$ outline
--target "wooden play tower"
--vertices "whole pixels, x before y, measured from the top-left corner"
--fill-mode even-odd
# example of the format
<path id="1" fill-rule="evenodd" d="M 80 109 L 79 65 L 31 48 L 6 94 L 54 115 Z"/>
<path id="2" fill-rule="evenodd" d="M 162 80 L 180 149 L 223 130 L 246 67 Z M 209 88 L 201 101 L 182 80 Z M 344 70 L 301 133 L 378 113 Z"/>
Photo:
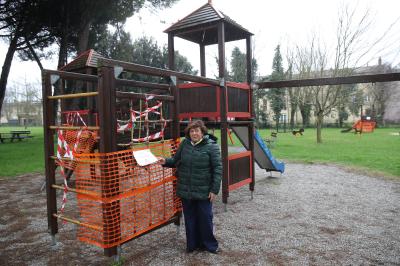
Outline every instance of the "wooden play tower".
<path id="1" fill-rule="evenodd" d="M 206 77 L 205 47 L 209 45 L 218 44 L 218 54 L 219 84 L 213 86 L 203 83 L 184 84 L 179 86 L 179 119 L 200 118 L 219 122 L 221 133 L 221 150 L 223 165 L 222 194 L 223 201 L 226 205 L 230 191 L 250 183 L 250 190 L 254 191 L 254 156 L 253 152 L 254 148 L 254 113 L 252 105 L 252 68 L 251 33 L 230 18 L 214 8 L 210 1 L 165 30 L 168 35 L 169 69 L 175 70 L 174 47 L 174 36 L 199 44 L 200 70 L 201 76 Z M 225 48 L 225 42 L 245 40 L 246 44 L 247 83 L 235 83 L 226 81 Z M 247 145 L 248 151 L 231 155 L 228 155 L 228 132 L 230 125 L 240 126 L 248 128 Z"/>
<path id="2" fill-rule="evenodd" d="M 181 204 L 175 193 L 176 180 L 175 171 L 157 165 L 139 166 L 132 154 L 140 149 L 149 149 L 156 155 L 168 157 L 173 155 L 179 144 L 182 129 L 190 119 L 200 118 L 221 129 L 221 150 L 223 165 L 222 194 L 223 202 L 227 204 L 230 191 L 246 185 L 254 191 L 254 151 L 252 94 L 251 57 L 251 38 L 252 34 L 228 17 L 215 9 L 209 2 L 167 29 L 168 36 L 169 66 L 168 70 L 108 59 L 91 50 L 82 54 L 60 70 L 42 70 L 45 156 L 47 204 L 49 230 L 53 238 L 58 232 L 58 220 L 64 220 L 78 225 L 78 240 L 104 248 L 105 255 L 112 256 L 117 254 L 117 247 L 129 241 L 170 223 L 180 224 Z M 225 41 L 246 40 L 247 62 L 247 83 L 226 82 L 225 73 Z M 175 71 L 174 37 L 179 37 L 199 44 L 201 68 L 201 77 Z M 205 78 L 205 47 L 214 44 L 218 44 L 219 58 L 219 79 Z M 246 151 L 228 155 L 228 131 L 231 126 L 239 127 L 247 132 Z M 68 193 L 75 193 L 78 207 L 71 212 L 74 217 L 68 216 L 68 210 L 64 212 Z M 155 77 L 158 82 L 148 82 L 133 78 L 142 75 Z M 61 183 L 57 183 L 56 172 L 57 166 L 61 171 Z M 63 193 L 63 198 L 58 200 L 61 207 L 57 207 L 57 189 Z"/>

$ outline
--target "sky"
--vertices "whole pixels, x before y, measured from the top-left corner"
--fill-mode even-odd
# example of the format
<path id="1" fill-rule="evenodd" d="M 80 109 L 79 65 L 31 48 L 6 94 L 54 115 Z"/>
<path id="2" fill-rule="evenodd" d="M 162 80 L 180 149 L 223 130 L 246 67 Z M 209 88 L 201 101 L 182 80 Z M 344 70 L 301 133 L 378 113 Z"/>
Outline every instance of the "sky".
<path id="1" fill-rule="evenodd" d="M 400 65 L 400 0 L 278 0 L 248 0 L 244 1 L 234 0 L 212 0 L 213 6 L 253 33 L 253 56 L 258 62 L 258 75 L 270 75 L 275 46 L 281 45 L 281 51 L 284 57 L 287 50 L 295 45 L 307 45 L 312 35 L 317 35 L 329 50 L 334 49 L 334 39 L 339 10 L 342 6 L 349 5 L 357 8 L 356 19 L 369 9 L 371 25 L 365 37 L 364 46 L 369 46 L 377 38 L 387 31 L 386 37 L 377 48 L 368 55 L 368 60 L 364 60 L 360 65 L 375 65 L 381 56 L 383 61 L 393 66 Z M 127 20 L 125 30 L 130 31 L 133 40 L 142 36 L 153 37 L 161 45 L 167 44 L 167 34 L 162 32 L 171 25 L 206 3 L 208 0 L 180 0 L 170 8 L 158 11 L 147 8 Z M 35 62 L 21 62 L 15 55 L 9 78 L 10 85 L 14 82 L 19 83 L 25 80 L 34 83 L 40 83 L 40 70 Z M 199 70 L 199 49 L 198 45 L 175 37 L 175 49 L 188 58 L 195 69 Z M 214 57 L 218 54 L 216 45 L 206 47 L 207 77 L 213 77 L 218 73 Z M 226 56 L 229 64 L 229 57 L 234 46 L 238 46 L 244 53 L 245 49 L 245 40 L 226 43 Z M 8 44 L 0 42 L 0 62 L 3 64 Z M 42 61 L 46 69 L 56 69 L 56 55 L 53 60 Z"/>

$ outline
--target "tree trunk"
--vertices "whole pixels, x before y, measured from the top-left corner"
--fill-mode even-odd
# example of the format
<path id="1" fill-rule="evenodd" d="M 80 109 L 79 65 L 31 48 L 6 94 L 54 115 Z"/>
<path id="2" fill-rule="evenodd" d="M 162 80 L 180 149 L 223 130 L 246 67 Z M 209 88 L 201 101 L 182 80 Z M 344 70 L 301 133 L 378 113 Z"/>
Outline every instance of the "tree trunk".
<path id="1" fill-rule="evenodd" d="M 296 108 L 292 106 L 290 113 L 291 113 L 290 116 L 290 126 L 291 130 L 294 130 L 295 123 L 294 119 L 296 111 Z"/>
<path id="2" fill-rule="evenodd" d="M 14 54 L 17 48 L 18 36 L 14 36 L 11 40 L 5 59 L 3 65 L 0 80 L 0 118 L 1 116 L 1 112 L 5 95 L 5 93 L 7 85 L 8 78 L 11 66 Z"/>
<path id="3" fill-rule="evenodd" d="M 59 69 L 65 65 L 66 64 L 67 52 L 67 36 L 68 35 L 64 34 L 63 35 L 60 39 L 60 43 L 59 56 L 57 69 Z"/>
<path id="4" fill-rule="evenodd" d="M 42 65 L 40 60 L 32 46 L 30 44 L 28 40 L 27 39 L 26 37 L 25 40 L 25 41 L 29 49 L 29 50 L 37 63 L 41 71 L 43 70 L 43 65 Z"/>
<path id="5" fill-rule="evenodd" d="M 298 108 L 300 109 L 300 113 L 302 117 L 302 120 L 303 128 L 305 128 L 309 127 L 310 119 L 310 115 L 308 110 L 303 106 L 303 107 Z"/>
<path id="6" fill-rule="evenodd" d="M 322 131 L 323 117 L 323 113 L 321 112 L 317 114 L 316 124 L 317 130 L 317 143 L 322 143 Z"/>
<path id="7" fill-rule="evenodd" d="M 86 22 L 84 26 L 83 24 L 82 29 L 78 34 L 78 55 L 87 50 L 88 48 L 89 36 L 90 26 L 90 22 Z"/>

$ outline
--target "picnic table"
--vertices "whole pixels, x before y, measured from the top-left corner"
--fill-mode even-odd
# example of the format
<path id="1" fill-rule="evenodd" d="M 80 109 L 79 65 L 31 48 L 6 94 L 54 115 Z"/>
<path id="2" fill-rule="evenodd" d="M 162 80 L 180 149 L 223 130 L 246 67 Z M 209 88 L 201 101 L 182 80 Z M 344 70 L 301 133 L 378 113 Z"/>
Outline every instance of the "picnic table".
<path id="1" fill-rule="evenodd" d="M 33 138 L 32 134 L 31 136 L 31 131 L 27 130 L 14 130 L 7 133 L 0 133 L 0 142 L 3 143 L 4 143 L 5 140 L 10 139 L 11 142 L 15 141 L 13 140 L 17 140 L 21 141 L 23 139 Z"/>

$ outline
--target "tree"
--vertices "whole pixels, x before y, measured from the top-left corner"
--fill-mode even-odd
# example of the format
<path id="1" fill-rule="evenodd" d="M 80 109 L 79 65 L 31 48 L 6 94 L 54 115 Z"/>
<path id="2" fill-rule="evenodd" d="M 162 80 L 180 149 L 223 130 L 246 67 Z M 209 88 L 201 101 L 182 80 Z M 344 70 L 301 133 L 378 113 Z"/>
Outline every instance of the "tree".
<path id="1" fill-rule="evenodd" d="M 226 75 L 227 79 L 236 82 L 247 82 L 247 59 L 246 54 L 241 52 L 239 48 L 235 46 L 231 54 L 230 66 L 230 70 Z M 255 112 L 256 120 L 259 126 L 261 121 L 266 121 L 266 117 L 265 113 L 260 110 L 259 103 L 265 95 L 265 90 L 253 90 L 253 104 Z M 257 79 L 258 64 L 256 59 L 252 57 L 252 75 L 253 79 Z"/>
<path id="2" fill-rule="evenodd" d="M 54 11 L 48 22 L 52 27 L 52 32 L 59 40 L 60 45 L 59 60 L 59 66 L 65 65 L 68 54 L 68 50 L 75 51 L 79 54 L 89 48 L 89 42 L 91 31 L 96 31 L 100 28 L 104 28 L 104 26 L 110 24 L 119 27 L 124 24 L 125 20 L 137 12 L 146 5 L 153 8 L 162 8 L 171 6 L 176 0 L 117 0 L 113 1 L 103 0 L 82 0 L 78 2 L 56 0 L 51 2 Z"/>
<path id="3" fill-rule="evenodd" d="M 37 112 L 41 109 L 37 107 L 41 105 L 41 94 L 40 85 L 39 81 L 33 81 L 25 79 L 21 81 L 15 81 L 10 84 L 5 96 L 3 108 L 3 113 L 7 120 L 11 120 L 16 116 L 20 119 L 25 119 L 32 120 L 38 122 L 40 121 L 41 114 Z"/>
<path id="4" fill-rule="evenodd" d="M 385 111 L 383 115 L 383 123 L 388 122 L 400 123 L 400 115 L 399 117 L 400 108 L 399 104 L 400 100 L 400 92 L 399 88 L 400 86 L 400 82 L 389 82 L 391 83 L 386 83 L 387 86 L 390 86 L 389 89 L 388 93 L 390 94 L 390 98 L 388 100 L 385 104 Z"/>
<path id="5" fill-rule="evenodd" d="M 343 126 L 344 121 L 348 119 L 349 113 L 349 106 L 350 106 L 353 99 L 352 95 L 354 95 L 355 94 L 357 90 L 355 85 L 353 84 L 349 84 L 351 85 L 342 85 L 341 89 L 338 96 L 337 104 L 335 108 L 338 114 L 338 124 L 339 128 L 342 128 Z"/>
<path id="6" fill-rule="evenodd" d="M 247 81 L 246 68 L 246 54 L 241 52 L 239 48 L 235 46 L 233 50 L 232 51 L 230 65 L 230 73 L 229 75 L 232 81 L 237 82 L 245 82 Z"/>
<path id="7" fill-rule="evenodd" d="M 351 114 L 355 116 L 360 116 L 360 105 L 361 107 L 364 103 L 364 94 L 362 89 L 356 89 L 351 96 L 351 99 L 347 107 L 350 113 Z"/>
<path id="8" fill-rule="evenodd" d="M 295 47 L 296 68 L 300 70 L 301 78 L 335 77 L 351 75 L 354 71 L 356 65 L 380 42 L 388 31 L 385 32 L 369 46 L 365 46 L 364 43 L 369 43 L 364 38 L 369 35 L 368 30 L 371 24 L 368 10 L 357 19 L 356 12 L 356 8 L 351 9 L 349 6 L 345 6 L 339 13 L 334 45 L 332 51 L 325 47 L 315 35 L 306 47 Z M 317 143 L 322 143 L 322 126 L 324 121 L 324 117 L 330 114 L 332 110 L 336 109 L 340 113 L 345 105 L 342 103 L 350 102 L 352 93 L 342 93 L 344 86 L 340 85 L 333 86 L 315 86 L 308 89 L 310 92 L 308 100 L 305 97 L 305 101 L 311 103 L 316 121 L 317 135 Z M 343 119 L 343 111 L 341 115 Z"/>
<path id="9" fill-rule="evenodd" d="M 44 1 L 13 0 L 5 1 L 1 0 L 0 3 L 0 37 L 8 41 L 9 43 L 7 53 L 2 68 L 0 80 L 0 116 L 7 85 L 8 77 L 15 52 L 20 51 L 28 51 L 38 63 L 39 67 L 41 67 L 39 59 L 35 52 L 35 48 L 40 48 L 47 45 L 53 41 L 53 39 L 41 21 L 41 12 L 44 7 Z"/>
<path id="10" fill-rule="evenodd" d="M 132 62 L 139 64 L 160 68 L 167 69 L 168 67 L 168 49 L 166 45 L 160 47 L 154 39 L 155 38 L 143 36 L 137 39 L 133 42 L 130 34 L 122 28 L 112 33 L 108 31 L 98 33 L 99 41 L 94 46 L 96 51 L 108 58 L 125 61 Z M 186 57 L 180 55 L 178 51 L 175 51 L 175 62 L 177 71 L 195 75 L 197 75 L 197 73 Z M 137 80 L 159 82 L 160 80 L 156 77 L 141 75 L 132 75 Z"/>
<path id="11" fill-rule="evenodd" d="M 290 120 L 289 125 L 290 123 L 290 129 L 293 130 L 295 125 L 294 126 L 295 122 L 294 120 L 296 111 L 297 111 L 299 104 L 299 98 L 300 92 L 299 88 L 287 88 L 288 95 L 289 99 L 290 111 Z M 285 78 L 291 80 L 289 79 L 293 79 L 293 56 L 287 56 L 288 65 L 288 69 L 286 73 L 285 74 Z"/>
<path id="12" fill-rule="evenodd" d="M 235 82 L 247 82 L 247 61 L 246 54 L 241 52 L 239 48 L 238 47 L 234 47 L 232 51 L 230 65 L 230 70 L 228 74 L 228 75 L 230 79 L 231 80 Z M 257 78 L 258 64 L 256 59 L 252 57 L 252 75 L 255 80 Z"/>
<path id="13" fill-rule="evenodd" d="M 384 126 L 385 122 L 384 119 L 388 104 L 391 98 L 395 97 L 394 84 L 393 82 L 378 82 L 380 83 L 369 84 L 367 91 L 372 106 L 371 110 L 366 109 L 366 114 L 372 117 L 376 120 L 378 124 Z M 379 60 L 379 64 L 374 68 L 374 73 L 385 73 L 393 71 L 390 65 L 385 64 L 381 64 L 381 60 Z"/>
<path id="14" fill-rule="evenodd" d="M 69 53 L 74 52 L 79 53 L 89 48 L 89 37 L 100 31 L 104 31 L 106 25 L 111 24 L 119 26 L 124 23 L 126 19 L 145 6 L 152 8 L 161 8 L 170 6 L 177 0 L 117 0 L 113 1 L 103 0 L 88 0 L 74 1 L 54 0 L 50 1 L 46 0 L 37 0 L 33 1 L 23 0 L 0 0 L 0 23 L 1 37 L 9 40 L 9 46 L 2 70 L 0 82 L 0 111 L 3 103 L 9 73 L 14 54 L 17 50 L 21 50 L 20 56 L 24 59 L 30 60 L 34 59 L 41 68 L 40 58 L 50 54 L 43 51 L 46 47 L 55 42 L 59 45 L 58 62 L 58 69 L 66 64 Z M 90 35 L 91 31 L 96 32 Z"/>
<path id="15" fill-rule="evenodd" d="M 277 132 L 279 128 L 279 123 L 281 115 L 281 111 L 285 108 L 285 89 L 275 88 L 271 88 L 273 89 L 269 89 L 267 96 L 270 101 L 271 107 L 274 113 L 274 118 L 276 125 Z M 270 78 L 270 81 L 283 80 L 285 76 L 282 59 L 282 56 L 280 52 L 280 44 L 275 49 L 275 54 L 273 60 L 272 69 L 273 71 Z"/>

